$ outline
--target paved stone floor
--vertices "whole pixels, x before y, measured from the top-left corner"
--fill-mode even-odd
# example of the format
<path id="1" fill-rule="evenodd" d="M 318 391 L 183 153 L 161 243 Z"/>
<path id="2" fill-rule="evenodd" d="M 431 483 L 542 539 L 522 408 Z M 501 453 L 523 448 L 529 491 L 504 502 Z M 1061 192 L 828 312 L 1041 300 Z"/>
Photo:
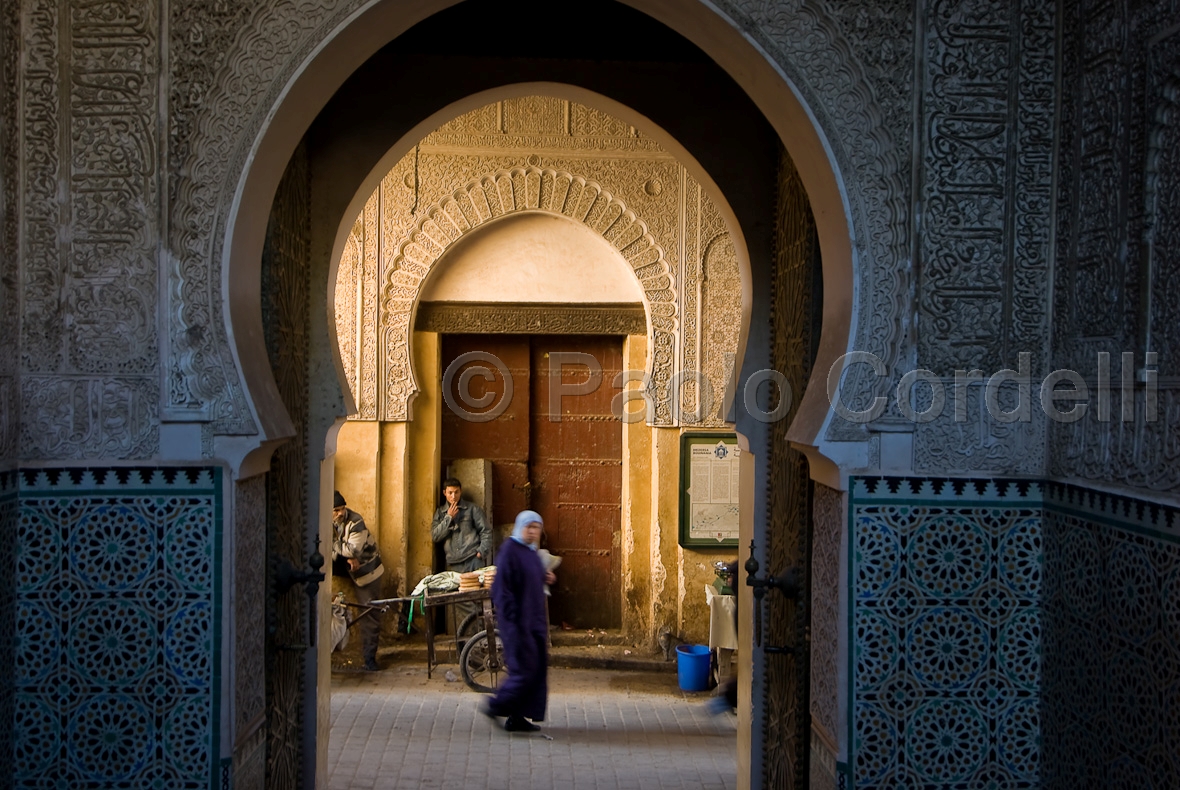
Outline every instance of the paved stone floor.
<path id="1" fill-rule="evenodd" d="M 598 789 L 731 788 L 736 786 L 736 718 L 731 714 L 711 715 L 705 710 L 706 694 L 686 694 L 676 687 L 676 674 L 566 669 L 551 669 L 548 715 L 540 733 L 507 733 L 476 711 L 483 696 L 468 689 L 462 682 L 447 682 L 443 666 L 428 681 L 423 666 L 402 664 L 378 673 L 338 673 L 333 676 L 331 736 L 328 753 L 330 786 L 333 790 L 364 790 L 382 788 L 442 788 L 460 790 L 488 788 L 579 790 Z"/>

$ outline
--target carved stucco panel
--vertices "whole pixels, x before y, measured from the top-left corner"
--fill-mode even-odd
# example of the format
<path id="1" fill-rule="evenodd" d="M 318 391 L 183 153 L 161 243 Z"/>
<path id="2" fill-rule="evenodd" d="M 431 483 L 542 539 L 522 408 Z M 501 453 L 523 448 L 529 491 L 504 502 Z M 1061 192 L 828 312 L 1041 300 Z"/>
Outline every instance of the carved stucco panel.
<path id="1" fill-rule="evenodd" d="M 388 178 L 368 201 L 363 212 L 363 248 L 358 263 L 356 304 L 358 332 L 358 350 L 357 363 L 359 367 L 357 404 L 359 417 L 366 419 L 376 419 L 379 410 L 378 379 L 377 327 L 379 323 L 379 265 L 384 244 L 382 219 L 387 199 Z"/>
<path id="2" fill-rule="evenodd" d="M 772 57 L 799 90 L 831 148 L 849 200 L 859 297 L 856 307 L 854 347 L 875 354 L 888 363 L 912 358 L 911 333 L 913 326 L 914 297 L 908 223 L 911 179 L 910 140 L 912 129 L 913 10 L 907 2 L 892 2 L 872 6 L 828 0 L 814 3 L 725 0 L 717 5 Z M 856 366 L 849 374 L 847 391 L 860 394 L 864 402 L 849 398 L 851 408 L 862 408 L 887 382 L 875 382 L 866 366 Z M 861 426 L 834 419 L 827 434 L 831 440 L 865 441 Z"/>
<path id="3" fill-rule="evenodd" d="M 364 340 L 362 336 L 363 326 L 358 320 L 358 288 L 342 285 L 358 283 L 362 278 L 363 223 L 359 216 L 354 223 L 344 247 L 338 267 L 337 286 L 334 291 L 334 312 L 337 342 L 345 379 L 359 411 L 363 408 L 360 401 L 363 388 L 360 378 L 359 349 Z"/>
<path id="4" fill-rule="evenodd" d="M 1039 378 L 1033 378 L 1029 393 L 1031 406 L 1027 420 L 1007 421 L 1003 414 L 1017 409 L 1016 385 L 1005 385 L 998 394 L 996 415 L 988 409 L 984 383 L 956 385 L 953 379 L 942 381 L 946 399 L 941 415 L 936 421 L 917 424 L 914 436 L 914 469 L 920 472 L 955 473 L 970 471 L 985 471 L 1028 474 L 1043 474 L 1046 463 L 1046 435 L 1049 420 L 1039 406 Z M 920 412 L 929 408 L 929 385 L 918 385 L 914 390 L 917 400 L 913 407 Z"/>
<path id="5" fill-rule="evenodd" d="M 1180 177 L 1175 155 L 1177 82 L 1180 77 L 1180 11 L 1168 3 L 1133 4 L 1124 0 L 1088 0 L 1063 5 L 1062 34 L 1061 144 L 1057 164 L 1054 367 L 1078 370 L 1094 393 L 1101 351 L 1109 354 L 1112 392 L 1109 422 L 1100 420 L 1094 396 L 1082 421 L 1051 426 L 1049 470 L 1054 476 L 1081 481 L 1095 480 L 1174 496 L 1180 489 L 1180 474 L 1175 473 L 1180 453 L 1180 395 L 1177 391 L 1174 345 L 1178 320 L 1173 285 L 1180 281 L 1175 200 Z M 1122 419 L 1121 352 L 1134 352 L 1133 368 L 1143 368 L 1148 329 L 1160 376 L 1155 419 L 1147 419 L 1145 391 L 1140 387 L 1126 421 Z"/>
<path id="6" fill-rule="evenodd" d="M 915 425 L 913 469 L 926 472 L 1005 471 L 1035 474 L 1044 472 L 1047 423 L 1043 410 L 1033 407 L 1030 421 L 1008 422 L 983 409 L 980 386 L 960 393 L 953 383 L 954 370 L 979 370 L 987 378 L 1006 368 L 1016 368 L 1018 354 L 1030 353 L 1029 373 L 1037 384 L 1048 371 L 1049 271 L 1056 25 L 1053 7 L 1038 3 L 1011 5 L 996 3 L 955 4 L 931 3 L 925 13 L 921 171 L 922 220 L 919 361 L 943 379 L 947 400 L 939 418 Z M 929 403 L 930 389 L 922 386 L 915 393 L 918 411 Z M 966 403 L 966 412 L 956 413 L 955 400 Z"/>
<path id="7" fill-rule="evenodd" d="M 234 691 L 235 717 L 235 739 L 241 739 L 246 728 L 265 708 L 265 629 L 259 626 L 266 621 L 266 493 L 266 477 L 260 475 L 235 484 L 234 513 L 235 686 Z"/>
<path id="8" fill-rule="evenodd" d="M 158 203 L 160 176 L 157 149 L 158 112 L 159 4 L 153 0 L 127 0 L 119 4 L 70 3 L 68 25 L 59 31 L 68 37 L 69 90 L 68 193 L 65 219 L 70 229 L 66 251 L 65 290 L 68 368 L 85 374 L 114 375 L 154 374 L 157 360 L 156 331 L 156 257 L 158 233 L 156 213 L 144 208 Z"/>
<path id="9" fill-rule="evenodd" d="M 700 340 L 700 368 L 713 390 L 711 407 L 705 424 L 715 428 L 724 425 L 723 401 L 727 386 L 735 377 L 736 354 L 741 312 L 741 284 L 736 253 L 731 235 L 727 232 L 713 238 L 705 248 L 701 289 L 702 315 L 708 319 L 702 322 Z"/>
<path id="10" fill-rule="evenodd" d="M 1158 353 L 1158 368 L 1171 378 L 1180 375 L 1180 32 L 1173 33 L 1154 43 L 1149 52 L 1149 81 L 1146 111 L 1147 151 L 1145 173 L 1145 227 L 1143 236 L 1149 257 L 1148 268 L 1150 304 L 1144 311 L 1151 330 L 1149 349 Z"/>
<path id="11" fill-rule="evenodd" d="M 634 137 L 634 130 L 629 124 L 604 112 L 571 101 L 569 105 L 569 126 L 570 134 L 576 136 L 598 136 L 611 138 L 628 137 Z"/>
<path id="12" fill-rule="evenodd" d="M 569 101 L 554 97 L 522 97 L 502 101 L 502 131 L 511 134 L 561 134 L 568 133 L 568 115 Z"/>
<path id="13" fill-rule="evenodd" d="M 17 380 L 20 365 L 19 236 L 18 192 L 20 183 L 19 128 L 20 118 L 19 97 L 20 3 L 9 3 L 0 8 L 0 336 L 8 340 L 0 345 L 0 463 L 16 459 L 18 451 L 19 411 Z"/>
<path id="14" fill-rule="evenodd" d="M 839 566 L 840 541 L 846 517 L 846 501 L 842 492 L 817 484 L 814 491 L 813 504 L 812 582 L 811 661 L 811 712 L 814 719 L 824 730 L 829 741 L 837 742 L 838 660 L 839 591 L 840 587 Z"/>
<path id="15" fill-rule="evenodd" d="M 31 374 L 72 374 L 70 382 L 33 375 L 22 384 L 23 397 L 16 398 L 16 383 L 10 380 L 3 401 L 24 410 L 20 453 L 29 458 L 148 457 L 155 452 L 155 405 L 142 401 L 155 387 L 156 226 L 150 212 L 130 208 L 153 205 L 159 194 L 155 135 L 158 122 L 154 63 L 158 57 L 158 22 L 155 5 L 145 0 L 103 10 L 88 4 L 28 3 L 22 22 L 25 32 L 23 179 L 20 183 L 24 232 L 22 367 Z M 6 180 L 6 206 L 16 208 L 15 181 Z M 15 218 L 6 217 L 6 236 L 13 237 Z M 69 427 L 50 425 L 68 414 Z M 62 69 L 69 77 L 63 88 Z"/>
<path id="16" fill-rule="evenodd" d="M 68 378 L 29 375 L 21 378 L 21 403 L 36 406 L 28 408 L 22 418 L 20 428 L 22 455 L 28 458 L 147 458 L 154 454 L 158 445 L 158 386 L 155 378 Z"/>
<path id="17" fill-rule="evenodd" d="M 1054 424 L 1052 433 L 1053 451 L 1049 472 L 1057 478 L 1080 481 L 1101 480 L 1152 492 L 1156 495 L 1167 494 L 1175 495 L 1180 489 L 1180 389 L 1162 387 L 1155 396 L 1154 419 L 1148 419 L 1148 395 L 1142 387 L 1120 388 L 1117 381 L 1110 395 L 1110 421 L 1102 422 L 1096 408 L 1090 408 L 1082 421 L 1070 424 Z M 1123 402 L 1130 402 L 1129 419 L 1122 420 Z"/>
<path id="18" fill-rule="evenodd" d="M 23 174 L 22 195 L 24 243 L 22 294 L 22 366 L 29 373 L 58 371 L 63 358 L 63 318 L 60 294 L 64 284 L 58 228 L 64 217 L 57 193 L 62 171 L 60 148 L 61 99 L 59 89 L 59 3 L 54 0 L 31 0 L 26 4 L 23 85 Z"/>
<path id="19" fill-rule="evenodd" d="M 705 198 L 699 184 L 681 169 L 677 209 L 678 228 L 677 241 L 680 249 L 679 262 L 678 294 L 681 332 L 677 368 L 686 377 L 681 386 L 679 407 L 681 420 L 691 420 L 700 415 L 700 383 L 695 374 L 701 372 L 700 351 L 702 244 L 702 202 Z M 652 179 L 652 191 L 663 190 L 662 181 Z"/>
<path id="20" fill-rule="evenodd" d="M 1031 352 L 1034 372 L 1045 369 L 1048 307 L 1047 283 L 1054 103 L 1054 14 L 1047 4 L 1012 5 L 999 3 L 950 4 L 935 2 L 926 6 L 921 137 L 922 216 L 919 357 L 925 367 L 947 376 L 955 369 L 983 369 L 988 375 L 1014 362 L 1018 352 Z"/>
<path id="21" fill-rule="evenodd" d="M 219 433 L 255 433 L 256 425 L 248 410 L 225 332 L 220 293 L 221 248 L 235 186 L 246 165 L 249 150 L 278 95 L 295 70 L 344 18 L 362 4 L 361 0 L 274 0 L 262 5 L 222 1 L 171 5 L 187 36 L 174 29 L 171 38 L 174 73 L 185 83 L 182 65 L 195 61 L 194 50 L 206 50 L 210 38 L 226 46 L 210 54 L 218 65 L 193 82 L 187 102 L 193 113 L 173 119 L 185 128 L 173 132 L 183 143 L 170 162 L 171 225 L 168 241 L 172 259 L 168 279 L 169 302 L 166 391 L 162 401 L 167 416 L 174 419 L 210 419 Z"/>

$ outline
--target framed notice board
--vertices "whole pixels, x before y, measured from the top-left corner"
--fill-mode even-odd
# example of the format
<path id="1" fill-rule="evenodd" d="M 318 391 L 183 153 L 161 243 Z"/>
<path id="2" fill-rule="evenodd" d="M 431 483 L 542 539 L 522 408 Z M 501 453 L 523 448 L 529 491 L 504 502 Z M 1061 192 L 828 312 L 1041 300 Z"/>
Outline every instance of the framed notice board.
<path id="1" fill-rule="evenodd" d="M 679 535 L 680 546 L 688 548 L 725 548 L 738 546 L 739 514 L 739 469 L 741 452 L 735 433 L 716 433 L 693 432 L 681 434 L 680 514 Z"/>

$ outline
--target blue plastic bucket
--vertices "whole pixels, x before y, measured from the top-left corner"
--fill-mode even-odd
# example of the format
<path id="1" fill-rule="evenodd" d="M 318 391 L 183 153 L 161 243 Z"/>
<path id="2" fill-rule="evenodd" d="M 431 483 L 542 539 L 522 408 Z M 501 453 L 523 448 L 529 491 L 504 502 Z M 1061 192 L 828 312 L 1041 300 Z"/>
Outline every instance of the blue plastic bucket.
<path id="1" fill-rule="evenodd" d="M 679 687 L 686 691 L 705 691 L 708 687 L 710 664 L 710 650 L 708 646 L 691 644 L 682 644 L 677 646 L 677 666 Z"/>

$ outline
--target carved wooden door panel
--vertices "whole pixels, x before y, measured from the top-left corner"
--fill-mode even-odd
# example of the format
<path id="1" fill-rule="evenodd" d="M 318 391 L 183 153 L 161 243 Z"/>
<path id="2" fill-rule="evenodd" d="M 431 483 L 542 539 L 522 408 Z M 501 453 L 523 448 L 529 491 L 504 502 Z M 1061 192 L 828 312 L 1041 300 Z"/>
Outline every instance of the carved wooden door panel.
<path id="1" fill-rule="evenodd" d="M 811 509 L 811 484 L 806 458 L 787 444 L 786 432 L 801 400 L 810 372 L 819 330 L 819 262 L 816 229 L 805 192 L 789 157 L 782 151 L 779 172 L 775 269 L 772 281 L 771 365 L 785 376 L 794 396 L 786 418 L 773 423 L 770 432 L 768 491 L 768 572 L 780 573 L 793 565 L 801 570 L 802 590 L 796 602 L 775 593 L 767 595 L 764 645 L 790 646 L 794 653 L 765 655 L 766 705 L 763 738 L 764 787 L 800 789 L 808 786 L 810 743 L 810 581 L 812 520 Z"/>
<path id="2" fill-rule="evenodd" d="M 531 460 L 532 504 L 545 520 L 546 547 L 563 559 L 550 603 L 551 622 L 558 624 L 565 622 L 576 628 L 616 628 L 621 626 L 621 569 L 618 539 L 621 524 L 622 456 L 622 422 L 611 413 L 612 383 L 623 367 L 621 338 L 604 336 L 547 336 L 532 338 Z M 562 394 L 559 402 L 551 388 L 560 380 L 566 392 L 588 381 L 591 368 L 579 363 L 559 365 L 561 354 L 590 354 L 601 369 L 601 379 L 585 386 L 585 394 Z"/>

